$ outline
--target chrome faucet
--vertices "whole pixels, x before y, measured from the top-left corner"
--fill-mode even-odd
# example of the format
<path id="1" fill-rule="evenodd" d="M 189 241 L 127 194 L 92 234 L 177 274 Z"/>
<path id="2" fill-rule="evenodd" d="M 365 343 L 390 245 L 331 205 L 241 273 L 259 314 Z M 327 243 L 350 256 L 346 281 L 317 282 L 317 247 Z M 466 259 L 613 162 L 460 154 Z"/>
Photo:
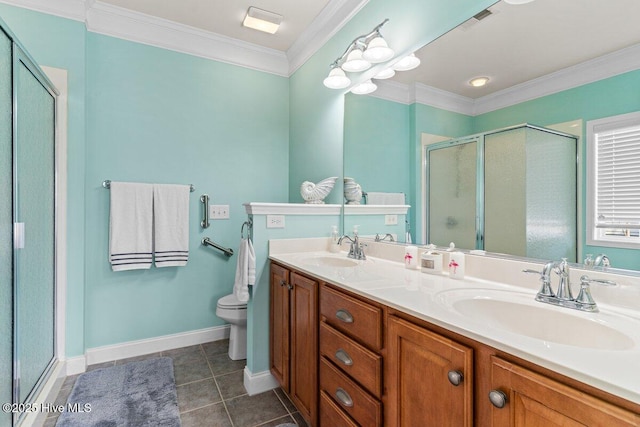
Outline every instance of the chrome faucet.
<path id="1" fill-rule="evenodd" d="M 341 236 L 338 241 L 338 245 L 341 245 L 343 240 L 345 238 L 351 242 L 349 252 L 347 256 L 354 259 L 361 260 L 365 260 L 366 258 L 364 251 L 363 245 L 359 241 L 358 233 L 354 233 L 354 238 L 349 237 L 351 236 L 345 235 Z"/>
<path id="2" fill-rule="evenodd" d="M 384 237 L 382 237 L 377 233 L 376 232 L 375 238 L 375 242 L 385 241 L 388 237 L 390 242 L 394 242 L 394 238 L 392 234 L 388 233 L 386 233 Z"/>
<path id="3" fill-rule="evenodd" d="M 601 266 L 604 268 L 610 267 L 610 261 L 607 255 L 603 254 L 598 254 L 593 262 L 593 267 Z"/>
<path id="4" fill-rule="evenodd" d="M 570 284 L 569 265 L 565 257 L 559 262 L 549 261 L 544 266 L 542 271 L 526 269 L 522 272 L 540 274 L 540 278 L 542 285 L 539 291 L 536 295 L 535 299 L 541 302 L 583 311 L 594 312 L 599 311 L 596 304 L 591 295 L 590 290 L 590 284 L 595 283 L 608 286 L 615 286 L 616 282 L 598 279 L 591 279 L 587 276 L 581 276 L 580 292 L 575 299 L 572 294 Z M 551 287 L 550 275 L 551 271 L 555 272 L 559 277 L 559 281 L 557 293 L 554 293 Z"/>

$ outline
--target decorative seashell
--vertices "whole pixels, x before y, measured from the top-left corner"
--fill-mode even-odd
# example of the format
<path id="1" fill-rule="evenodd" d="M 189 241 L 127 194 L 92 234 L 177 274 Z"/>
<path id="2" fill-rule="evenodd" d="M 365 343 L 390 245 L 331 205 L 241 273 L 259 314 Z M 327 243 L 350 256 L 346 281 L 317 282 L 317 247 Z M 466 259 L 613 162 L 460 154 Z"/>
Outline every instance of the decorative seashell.
<path id="1" fill-rule="evenodd" d="M 344 178 L 344 196 L 347 201 L 346 205 L 347 204 L 356 205 L 360 204 L 362 197 L 362 193 L 361 186 L 355 182 L 352 178 Z"/>
<path id="2" fill-rule="evenodd" d="M 333 188 L 338 177 L 331 177 L 323 180 L 315 184 L 309 181 L 306 181 L 302 183 L 300 191 L 302 197 L 307 204 L 324 204 L 323 200 L 330 192 Z"/>

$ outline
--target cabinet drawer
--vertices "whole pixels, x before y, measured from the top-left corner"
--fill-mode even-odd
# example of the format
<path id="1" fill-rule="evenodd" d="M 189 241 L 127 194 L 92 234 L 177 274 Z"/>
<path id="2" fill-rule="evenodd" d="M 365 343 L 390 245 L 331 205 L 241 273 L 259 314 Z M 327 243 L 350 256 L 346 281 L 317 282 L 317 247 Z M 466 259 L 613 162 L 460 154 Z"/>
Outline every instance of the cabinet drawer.
<path id="1" fill-rule="evenodd" d="M 327 359 L 323 357 L 320 364 L 320 378 L 321 390 L 328 394 L 337 405 L 360 425 L 370 427 L 376 427 L 381 426 L 382 420 L 382 410 L 381 403 L 336 368 Z"/>
<path id="2" fill-rule="evenodd" d="M 359 427 L 356 423 L 352 421 L 350 417 L 345 414 L 326 392 L 322 391 L 320 397 L 320 427 Z"/>
<path id="3" fill-rule="evenodd" d="M 355 298 L 351 297 L 333 289 L 323 285 L 321 289 L 320 306 L 321 314 L 330 325 L 343 332 L 372 349 L 377 350 L 382 349 L 382 310 L 379 308 Z"/>
<path id="4" fill-rule="evenodd" d="M 379 398 L 381 397 L 382 367 L 382 357 L 357 343 L 324 322 L 320 322 L 320 350 L 321 354 L 331 361 L 337 366 L 371 393 Z"/>

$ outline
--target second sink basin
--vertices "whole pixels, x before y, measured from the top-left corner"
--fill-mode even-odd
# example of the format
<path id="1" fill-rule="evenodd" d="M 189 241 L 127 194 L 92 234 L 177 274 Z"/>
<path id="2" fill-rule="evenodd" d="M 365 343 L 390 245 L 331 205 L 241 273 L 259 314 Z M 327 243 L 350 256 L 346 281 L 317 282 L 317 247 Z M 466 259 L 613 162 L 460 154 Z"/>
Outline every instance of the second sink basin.
<path id="1" fill-rule="evenodd" d="M 357 261 L 344 257 L 317 256 L 319 257 L 312 257 L 305 259 L 304 264 L 309 265 L 324 267 L 354 267 L 358 265 Z"/>
<path id="2" fill-rule="evenodd" d="M 640 327 L 640 322 L 626 316 L 612 313 L 584 313 L 569 309 L 555 307 L 535 301 L 533 295 L 521 292 L 487 289 L 459 289 L 439 292 L 437 302 L 458 314 L 489 326 L 544 341 L 570 346 L 594 349 L 622 351 L 634 348 L 637 344 L 625 331 L 637 331 Z"/>

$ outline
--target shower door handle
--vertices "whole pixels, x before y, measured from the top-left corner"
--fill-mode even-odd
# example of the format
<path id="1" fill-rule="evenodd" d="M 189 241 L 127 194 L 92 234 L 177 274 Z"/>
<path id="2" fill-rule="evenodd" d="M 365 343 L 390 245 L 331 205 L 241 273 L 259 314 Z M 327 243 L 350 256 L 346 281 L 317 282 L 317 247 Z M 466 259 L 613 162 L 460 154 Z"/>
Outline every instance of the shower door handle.
<path id="1" fill-rule="evenodd" d="M 14 223 L 14 249 L 23 249 L 25 246 L 25 223 L 21 222 L 17 223 Z"/>

